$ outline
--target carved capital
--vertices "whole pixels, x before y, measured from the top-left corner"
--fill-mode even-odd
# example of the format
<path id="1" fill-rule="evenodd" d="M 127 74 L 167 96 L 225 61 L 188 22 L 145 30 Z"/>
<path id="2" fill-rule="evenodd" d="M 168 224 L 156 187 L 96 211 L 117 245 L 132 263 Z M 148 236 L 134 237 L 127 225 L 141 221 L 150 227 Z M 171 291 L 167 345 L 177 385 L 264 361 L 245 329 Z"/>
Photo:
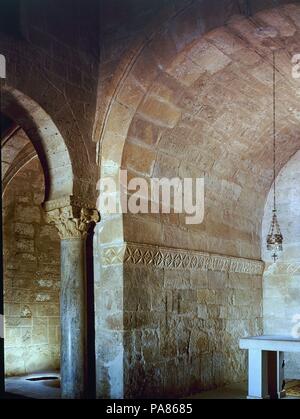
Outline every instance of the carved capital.
<path id="1" fill-rule="evenodd" d="M 46 219 L 48 223 L 55 225 L 58 230 L 59 235 L 61 239 L 84 238 L 86 237 L 89 227 L 91 223 L 97 223 L 100 219 L 99 212 L 95 209 L 86 208 L 69 205 L 61 208 L 56 208 L 46 212 Z"/>
<path id="2" fill-rule="evenodd" d="M 261 260 L 243 259 L 245 258 L 227 256 L 184 249 L 167 248 L 162 246 L 157 246 L 138 243 L 131 243 L 127 242 L 117 246 L 104 246 L 101 250 L 101 255 L 102 265 L 106 266 L 118 264 L 127 264 L 151 266 L 163 269 L 182 269 L 206 271 L 214 271 L 246 274 L 253 275 L 262 275 L 264 271 L 264 264 Z"/>

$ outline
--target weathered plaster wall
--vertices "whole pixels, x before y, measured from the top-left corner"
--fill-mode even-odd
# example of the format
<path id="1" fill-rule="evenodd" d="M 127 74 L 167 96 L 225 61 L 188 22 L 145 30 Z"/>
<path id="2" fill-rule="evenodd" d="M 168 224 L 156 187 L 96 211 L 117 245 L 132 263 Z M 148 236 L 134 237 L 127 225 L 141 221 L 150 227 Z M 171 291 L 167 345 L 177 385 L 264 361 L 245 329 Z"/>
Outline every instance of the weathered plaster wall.
<path id="1" fill-rule="evenodd" d="M 300 152 L 297 152 L 280 172 L 277 178 L 277 187 L 278 217 L 284 239 L 284 249 L 277 262 L 273 263 L 270 257 L 270 253 L 266 251 L 265 239 L 268 231 L 272 214 L 272 206 L 273 190 L 270 191 L 265 208 L 262 230 L 262 248 L 263 258 L 266 262 L 266 268 L 263 278 L 263 305 L 264 333 L 271 334 L 291 335 L 293 327 L 299 334 L 300 328 L 300 228 L 299 224 L 300 208 L 300 186 L 299 182 L 300 170 Z M 286 378 L 300 378 L 300 356 L 297 354 L 285 354 L 286 364 L 285 374 Z M 298 314 L 298 318 L 294 319 Z"/>
<path id="2" fill-rule="evenodd" d="M 243 380 L 246 376 L 246 353 L 238 348 L 239 337 L 262 333 L 262 290 L 261 277 L 263 266 L 261 262 L 244 259 L 230 258 L 196 252 L 146 245 L 128 243 L 127 245 L 112 245 L 101 249 L 102 269 L 96 283 L 97 318 L 96 316 L 97 336 L 103 343 L 96 347 L 97 359 L 97 389 L 99 397 L 154 397 L 181 396 L 227 383 Z"/>
<path id="3" fill-rule="evenodd" d="M 6 188 L 3 200 L 4 244 L 4 265 L 5 363 L 6 375 L 15 375 L 51 369 L 59 369 L 60 351 L 59 291 L 60 271 L 60 241 L 55 227 L 45 224 L 43 216 L 42 204 L 44 197 L 44 176 L 39 160 L 35 158 L 19 171 Z"/>
<path id="4" fill-rule="evenodd" d="M 164 52 L 154 50 L 154 45 L 148 55 L 141 54 L 138 61 L 145 74 L 149 65 L 147 59 L 153 63 L 153 78 L 141 85 L 140 96 L 134 100 L 127 94 L 121 95 L 128 108 L 132 110 L 132 118 L 128 128 L 123 154 L 122 167 L 130 172 L 129 177 L 140 176 L 146 179 L 168 177 L 190 178 L 205 177 L 205 216 L 202 225 L 186 225 L 182 216 L 149 216 L 128 214 L 124 216 L 124 234 L 127 241 L 142 241 L 144 236 L 153 243 L 176 247 L 197 249 L 243 257 L 260 258 L 260 228 L 265 198 L 272 181 L 270 140 L 272 121 L 271 103 L 272 97 L 272 74 L 270 46 L 274 43 L 285 45 L 297 43 L 299 36 L 299 22 L 291 18 L 300 6 L 292 5 L 273 10 L 256 13 L 251 21 L 239 16 L 232 17 L 225 26 L 195 38 L 186 39 L 183 47 L 180 38 L 170 31 L 161 35 Z M 277 116 L 278 141 L 281 152 L 277 159 L 278 170 L 299 148 L 299 144 L 291 139 L 299 136 L 299 125 L 295 111 L 299 108 L 296 95 L 296 82 L 292 77 L 292 63 L 284 51 L 278 51 L 276 55 L 277 61 Z M 270 38 L 259 35 L 259 28 L 266 28 L 272 22 L 274 34 Z M 133 69 L 131 73 L 131 85 L 140 75 Z"/>

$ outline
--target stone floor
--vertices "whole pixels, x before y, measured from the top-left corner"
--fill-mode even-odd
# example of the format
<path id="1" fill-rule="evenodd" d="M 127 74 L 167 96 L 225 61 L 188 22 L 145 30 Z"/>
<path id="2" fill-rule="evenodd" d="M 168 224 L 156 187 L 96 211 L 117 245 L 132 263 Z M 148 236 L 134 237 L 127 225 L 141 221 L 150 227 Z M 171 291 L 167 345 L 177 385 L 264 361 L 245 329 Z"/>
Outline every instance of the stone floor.
<path id="1" fill-rule="evenodd" d="M 14 397 L 18 396 L 22 398 L 49 399 L 60 399 L 60 385 L 59 380 L 60 376 L 59 373 L 51 371 L 52 372 L 47 371 L 42 373 L 32 374 L 24 376 L 10 377 L 5 379 L 5 388 L 8 398 Z M 38 380 L 47 376 L 47 379 Z M 32 379 L 36 381 L 28 381 Z M 54 379 L 48 379 L 54 377 Z"/>
<path id="2" fill-rule="evenodd" d="M 13 377 L 7 378 L 5 383 L 7 396 L 9 398 L 24 398 L 47 399 L 60 399 L 59 373 L 55 372 L 47 372 L 40 374 L 32 374 L 27 376 Z M 245 399 L 247 396 L 247 382 L 242 382 L 229 385 L 216 389 L 199 393 L 187 398 L 189 399 Z M 43 377 L 49 377 L 47 378 L 57 377 L 54 379 L 49 379 L 33 381 L 29 381 L 28 379 L 38 379 Z M 293 397 L 289 396 L 285 399 L 300 399 L 300 397 Z"/>

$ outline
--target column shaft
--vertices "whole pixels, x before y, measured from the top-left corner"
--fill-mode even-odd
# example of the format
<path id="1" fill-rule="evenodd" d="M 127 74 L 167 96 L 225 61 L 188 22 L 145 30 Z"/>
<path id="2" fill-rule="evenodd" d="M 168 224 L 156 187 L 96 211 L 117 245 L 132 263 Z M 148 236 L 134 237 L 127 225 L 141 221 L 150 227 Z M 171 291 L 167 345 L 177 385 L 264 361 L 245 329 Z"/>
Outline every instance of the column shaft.
<path id="1" fill-rule="evenodd" d="M 79 238 L 61 240 L 61 296 L 60 300 L 61 318 L 61 384 L 62 398 L 82 398 L 85 396 L 86 378 L 86 281 L 85 258 L 85 239 Z"/>

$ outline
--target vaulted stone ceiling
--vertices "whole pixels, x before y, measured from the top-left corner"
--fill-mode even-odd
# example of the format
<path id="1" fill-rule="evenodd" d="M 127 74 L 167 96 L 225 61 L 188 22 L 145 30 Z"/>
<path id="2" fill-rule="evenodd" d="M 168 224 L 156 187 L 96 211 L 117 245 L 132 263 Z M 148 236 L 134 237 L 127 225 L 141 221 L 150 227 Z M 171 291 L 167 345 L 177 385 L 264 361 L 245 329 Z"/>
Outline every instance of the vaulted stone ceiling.
<path id="1" fill-rule="evenodd" d="M 292 55 L 300 52 L 300 5 L 292 4 L 259 12 L 249 19 L 240 15 L 232 16 L 223 27 L 210 31 L 202 36 L 193 36 L 192 15 L 185 15 L 176 19 L 177 31 L 161 31 L 141 52 L 126 76 L 112 106 L 104 135 L 109 136 L 111 141 L 106 143 L 104 138 L 102 147 L 104 158 L 103 162 L 117 161 L 122 138 L 126 138 L 121 165 L 135 175 L 142 175 L 146 177 L 205 177 L 206 189 L 204 223 L 198 226 L 185 226 L 181 216 L 134 216 L 135 224 L 129 214 L 125 218 L 125 239 L 134 241 L 145 240 L 177 247 L 192 248 L 248 257 L 260 257 L 260 227 L 265 199 L 272 183 L 272 50 L 276 49 L 277 65 L 277 112 L 278 152 L 277 171 L 281 168 L 300 147 L 300 128 L 299 113 L 300 81 L 292 78 Z"/>
<path id="2" fill-rule="evenodd" d="M 14 177 L 27 163 L 33 159 L 38 158 L 36 151 L 33 145 L 24 131 L 19 127 L 11 124 L 11 128 L 7 134 L 2 138 L 1 150 L 2 166 L 2 193 L 4 194 L 7 186 Z"/>

